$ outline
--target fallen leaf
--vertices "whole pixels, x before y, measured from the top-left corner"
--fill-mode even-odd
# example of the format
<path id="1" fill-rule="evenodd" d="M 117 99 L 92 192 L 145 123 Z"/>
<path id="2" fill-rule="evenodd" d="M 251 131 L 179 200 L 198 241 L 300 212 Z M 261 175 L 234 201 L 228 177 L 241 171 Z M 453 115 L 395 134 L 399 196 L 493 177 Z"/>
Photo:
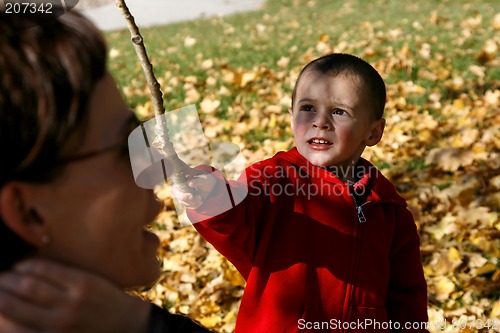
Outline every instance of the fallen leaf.
<path id="1" fill-rule="evenodd" d="M 220 100 L 214 99 L 208 98 L 210 97 L 205 97 L 200 104 L 201 109 L 204 113 L 208 113 L 209 114 L 215 112 L 219 107 L 221 103 Z"/>

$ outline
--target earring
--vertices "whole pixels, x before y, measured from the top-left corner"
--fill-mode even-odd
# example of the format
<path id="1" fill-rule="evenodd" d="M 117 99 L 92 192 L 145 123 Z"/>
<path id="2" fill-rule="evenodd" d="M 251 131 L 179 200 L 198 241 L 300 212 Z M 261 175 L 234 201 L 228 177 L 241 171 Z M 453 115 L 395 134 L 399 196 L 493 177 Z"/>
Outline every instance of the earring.
<path id="1" fill-rule="evenodd" d="M 43 235 L 42 238 L 42 242 L 44 245 L 48 245 L 50 242 L 50 236 L 48 235 Z"/>

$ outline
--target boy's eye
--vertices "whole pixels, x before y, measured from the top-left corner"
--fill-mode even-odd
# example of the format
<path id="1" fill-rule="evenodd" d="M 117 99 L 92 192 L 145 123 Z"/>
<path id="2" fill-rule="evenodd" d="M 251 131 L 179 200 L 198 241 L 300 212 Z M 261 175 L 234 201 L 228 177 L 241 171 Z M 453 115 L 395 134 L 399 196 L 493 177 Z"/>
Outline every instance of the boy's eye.
<path id="1" fill-rule="evenodd" d="M 300 110 L 303 111 L 314 111 L 314 107 L 311 105 L 304 105 L 300 107 Z"/>
<path id="2" fill-rule="evenodd" d="M 335 109 L 332 111 L 332 115 L 347 115 L 347 112 L 345 110 L 339 109 Z"/>

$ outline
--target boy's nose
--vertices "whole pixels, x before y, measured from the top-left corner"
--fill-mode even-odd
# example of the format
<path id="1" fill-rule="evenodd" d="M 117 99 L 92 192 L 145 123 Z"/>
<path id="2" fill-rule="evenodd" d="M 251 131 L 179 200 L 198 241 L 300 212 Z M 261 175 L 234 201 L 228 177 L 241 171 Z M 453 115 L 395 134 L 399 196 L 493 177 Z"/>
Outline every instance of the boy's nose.
<path id="1" fill-rule="evenodd" d="M 314 119 L 312 124 L 313 128 L 318 128 L 324 130 L 331 130 L 333 127 L 330 120 L 323 116 L 319 115 Z"/>

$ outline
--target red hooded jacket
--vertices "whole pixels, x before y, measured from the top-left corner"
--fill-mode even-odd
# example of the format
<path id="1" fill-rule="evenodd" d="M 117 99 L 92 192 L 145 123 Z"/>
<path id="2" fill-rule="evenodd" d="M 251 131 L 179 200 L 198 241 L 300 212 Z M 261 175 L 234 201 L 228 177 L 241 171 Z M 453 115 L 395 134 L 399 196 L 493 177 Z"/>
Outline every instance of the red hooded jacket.
<path id="1" fill-rule="evenodd" d="M 212 196 L 198 210 L 188 210 L 188 216 L 202 236 L 235 265 L 247 282 L 236 324 L 236 332 L 266 333 L 289 332 L 388 332 L 392 331 L 427 332 L 422 328 L 427 322 L 427 299 L 426 284 L 420 259 L 419 238 L 411 213 L 406 209 L 406 202 L 397 192 L 393 184 L 372 165 L 362 158 L 359 163 L 365 174 L 356 184 L 348 186 L 326 169 L 313 166 L 294 148 L 246 168 L 246 176 L 228 184 L 220 174 Z M 227 193 L 224 189 L 230 187 L 237 206 L 213 218 L 214 208 Z"/>

